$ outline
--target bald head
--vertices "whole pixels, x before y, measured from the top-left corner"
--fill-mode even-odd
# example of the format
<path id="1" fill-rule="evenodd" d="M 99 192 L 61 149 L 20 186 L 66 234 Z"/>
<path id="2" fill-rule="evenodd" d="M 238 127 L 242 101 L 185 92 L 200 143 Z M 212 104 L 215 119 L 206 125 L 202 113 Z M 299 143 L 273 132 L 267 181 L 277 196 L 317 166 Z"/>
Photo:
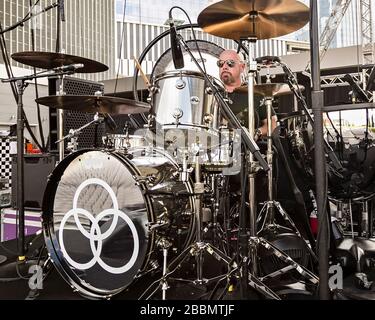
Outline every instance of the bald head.
<path id="1" fill-rule="evenodd" d="M 241 85 L 241 73 L 245 70 L 245 65 L 240 58 L 236 51 L 232 50 L 225 50 L 220 54 L 219 61 L 224 62 L 219 70 L 220 78 L 225 85 L 227 90 L 231 92 L 234 89 Z M 228 67 L 228 62 L 232 62 L 233 60 L 234 64 Z"/>

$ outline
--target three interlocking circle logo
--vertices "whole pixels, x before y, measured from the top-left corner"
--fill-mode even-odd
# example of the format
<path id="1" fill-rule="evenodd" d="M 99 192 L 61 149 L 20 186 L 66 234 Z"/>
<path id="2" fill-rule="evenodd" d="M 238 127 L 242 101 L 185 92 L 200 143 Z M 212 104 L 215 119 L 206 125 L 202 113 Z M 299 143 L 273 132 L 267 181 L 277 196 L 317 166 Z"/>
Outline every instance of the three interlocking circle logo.
<path id="1" fill-rule="evenodd" d="M 118 202 L 114 192 L 110 186 L 105 181 L 96 178 L 92 178 L 85 181 L 79 186 L 75 193 L 73 201 L 73 208 L 65 214 L 60 224 L 59 239 L 61 250 L 66 260 L 74 267 L 80 270 L 85 270 L 91 268 L 97 263 L 105 270 L 113 274 L 119 274 L 127 272 L 135 263 L 137 259 L 139 251 L 139 237 L 135 226 L 132 220 L 123 212 L 119 210 Z M 112 267 L 105 263 L 101 258 L 101 254 L 104 240 L 111 236 L 117 225 L 119 218 L 123 219 L 128 225 L 132 233 L 134 243 L 134 247 L 132 255 L 129 261 L 123 267 Z M 78 263 L 71 258 L 65 248 L 63 236 L 65 224 L 71 216 L 74 216 L 74 220 L 79 230 L 90 242 L 90 247 L 94 257 L 87 263 Z M 78 207 L 78 199 L 83 189 L 90 185 L 98 185 L 104 188 L 109 194 L 112 200 L 113 208 L 104 210 L 95 217 L 91 213 L 84 209 Z M 113 220 L 108 230 L 102 233 L 99 223 L 102 219 L 109 216 L 113 216 Z M 91 228 L 89 233 L 82 225 L 78 215 L 82 215 L 91 221 Z"/>

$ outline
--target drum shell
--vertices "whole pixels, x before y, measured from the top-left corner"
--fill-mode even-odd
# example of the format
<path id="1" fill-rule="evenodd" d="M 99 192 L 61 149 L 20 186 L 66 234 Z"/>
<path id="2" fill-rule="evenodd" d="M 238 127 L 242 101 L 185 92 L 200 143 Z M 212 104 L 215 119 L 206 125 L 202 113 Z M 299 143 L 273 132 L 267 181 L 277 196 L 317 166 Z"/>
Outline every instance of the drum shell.
<path id="1" fill-rule="evenodd" d="M 192 239 L 193 223 L 191 213 L 194 209 L 193 198 L 188 195 L 192 193 L 192 187 L 190 183 L 179 183 L 174 177 L 177 167 L 173 160 L 161 150 L 145 148 L 135 148 L 128 154 L 94 150 L 82 150 L 67 157 L 58 165 L 52 174 L 47 186 L 43 203 L 43 229 L 47 248 L 55 266 L 65 280 L 81 294 L 91 298 L 107 298 L 120 292 L 131 285 L 135 277 L 150 269 L 150 260 L 161 260 L 158 242 L 162 239 L 168 240 L 172 245 L 171 249 L 172 255 L 181 251 Z M 60 232 L 59 227 L 62 220 L 72 208 L 72 200 L 75 196 L 78 187 L 84 179 L 99 178 L 108 177 L 107 181 L 118 199 L 118 208 L 130 217 L 136 226 L 138 232 L 140 247 L 136 263 L 132 269 L 120 275 L 112 274 L 102 270 L 97 265 L 87 270 L 78 270 L 72 266 L 63 254 L 59 236 Z M 107 210 L 110 206 L 107 199 L 101 196 L 101 192 L 87 187 L 87 191 L 78 202 L 78 207 L 93 213 L 94 218 L 98 216 L 100 210 Z M 83 243 L 82 236 L 74 225 L 74 219 L 68 219 L 66 231 L 69 237 L 64 243 L 65 249 L 82 250 L 80 253 L 87 255 L 88 245 Z M 106 255 L 105 245 L 110 249 L 110 258 L 116 263 L 122 262 L 123 258 L 112 257 L 114 253 L 123 251 L 123 238 L 129 238 L 129 232 L 113 242 L 109 241 L 103 245 L 103 255 Z M 95 170 L 85 170 L 84 165 L 99 168 L 101 161 L 106 169 L 105 175 L 95 173 Z M 151 227 L 163 221 L 165 224 L 155 228 Z M 180 198 L 171 192 L 184 193 Z M 105 256 L 102 260 L 106 262 L 109 256 Z M 84 219 L 79 218 L 83 225 Z M 87 273 L 84 278 L 81 273 Z M 108 167 L 107 161 L 112 162 Z"/>
<path id="2" fill-rule="evenodd" d="M 207 87 L 204 77 L 199 73 L 191 71 L 168 71 L 156 77 L 155 79 L 151 102 L 152 104 L 152 112 L 154 113 L 156 122 L 161 126 L 168 125 L 176 125 L 191 126 L 192 128 L 213 129 L 218 130 L 220 125 L 220 117 L 218 104 L 212 93 Z"/>

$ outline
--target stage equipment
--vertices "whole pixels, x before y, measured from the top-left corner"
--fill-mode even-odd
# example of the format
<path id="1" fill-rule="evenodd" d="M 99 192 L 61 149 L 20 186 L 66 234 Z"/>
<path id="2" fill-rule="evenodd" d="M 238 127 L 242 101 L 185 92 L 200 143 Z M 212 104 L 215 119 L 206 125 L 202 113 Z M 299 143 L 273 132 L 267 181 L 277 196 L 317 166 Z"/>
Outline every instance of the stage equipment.
<path id="1" fill-rule="evenodd" d="M 36 99 L 37 103 L 53 108 L 68 110 L 73 110 L 83 112 L 93 113 L 97 112 L 103 114 L 132 114 L 145 112 L 149 111 L 150 108 L 148 104 L 128 99 L 116 97 L 104 96 L 100 95 L 96 96 L 85 96 L 64 95 L 60 96 L 49 96 Z"/>
<path id="2" fill-rule="evenodd" d="M 35 51 L 27 52 L 13 53 L 11 56 L 14 60 L 23 64 L 42 69 L 46 69 L 51 70 L 56 69 L 56 71 L 66 71 L 71 70 L 76 72 L 74 73 L 90 73 L 103 72 L 108 70 L 107 66 L 99 62 L 89 59 L 77 56 L 69 55 L 61 53 L 45 52 Z"/>
<path id="3" fill-rule="evenodd" d="M 43 225 L 47 247 L 56 268 L 67 282 L 82 295 L 92 298 L 109 298 L 127 288 L 138 278 L 150 272 L 159 272 L 161 266 L 174 257 L 190 244 L 193 238 L 195 229 L 193 215 L 195 205 L 193 185 L 190 181 L 179 182 L 179 168 L 171 156 L 162 149 L 143 147 L 130 149 L 126 153 L 114 151 L 82 150 L 72 154 L 59 163 L 51 176 L 46 189 L 43 206 Z"/>

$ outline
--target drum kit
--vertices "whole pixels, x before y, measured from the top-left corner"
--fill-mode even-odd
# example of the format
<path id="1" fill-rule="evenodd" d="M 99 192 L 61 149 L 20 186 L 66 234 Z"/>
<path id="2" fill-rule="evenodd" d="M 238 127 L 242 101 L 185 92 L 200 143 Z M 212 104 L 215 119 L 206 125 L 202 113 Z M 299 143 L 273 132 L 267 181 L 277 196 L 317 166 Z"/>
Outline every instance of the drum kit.
<path id="1" fill-rule="evenodd" d="M 66 95 L 61 91 L 57 95 L 38 98 L 37 103 L 62 111 L 71 110 L 98 114 L 93 122 L 111 120 L 111 115 L 148 114 L 147 123 L 130 134 L 130 128 L 125 128 L 125 134 L 103 136 L 105 143 L 103 149 L 77 150 L 62 158 L 50 176 L 44 197 L 42 222 L 46 247 L 54 266 L 73 289 L 83 296 L 94 299 L 109 299 L 123 291 L 133 292 L 140 280 L 148 279 L 148 286 L 138 297 L 144 299 L 172 299 L 174 290 L 181 284 L 209 288 L 211 297 L 222 298 L 235 287 L 239 290 L 243 299 L 251 289 L 267 299 L 282 299 L 287 292 L 299 292 L 313 296 L 319 283 L 314 271 L 314 244 L 303 238 L 292 219 L 274 198 L 273 154 L 271 116 L 272 103 L 275 96 L 292 93 L 292 89 L 287 83 L 270 83 L 270 76 L 264 84 L 254 84 L 258 69 L 268 64 L 281 64 L 274 56 L 259 60 L 254 58 L 256 41 L 281 36 L 297 30 L 309 21 L 309 11 L 306 6 L 295 0 L 259 1 L 224 0 L 209 6 L 198 16 L 198 24 L 204 31 L 213 35 L 240 41 L 248 46 L 248 71 L 247 84 L 237 89 L 248 94 L 249 110 L 249 128 L 242 127 L 228 105 L 223 84 L 217 78 L 216 61 L 222 49 L 214 44 L 203 41 L 185 41 L 179 36 L 178 40 L 185 51 L 184 56 L 188 63 L 182 71 L 173 69 L 170 49 L 156 63 L 151 79 L 149 103 L 98 94 L 91 96 Z M 39 52 L 21 52 L 11 56 L 18 62 L 58 74 L 63 79 L 65 74 L 106 71 L 106 66 L 94 61 L 66 54 Z M 266 161 L 254 141 L 254 93 L 263 96 L 267 111 L 268 124 Z M 255 178 L 262 169 L 268 173 L 268 196 L 260 215 L 255 197 Z M 232 176 L 238 176 L 242 183 L 235 198 L 228 187 Z M 207 67 L 203 69 L 193 53 L 200 48 Z M 85 126 L 64 137 L 60 136 L 61 141 L 76 137 Z M 294 89 L 300 91 L 304 89 L 294 83 Z"/>

